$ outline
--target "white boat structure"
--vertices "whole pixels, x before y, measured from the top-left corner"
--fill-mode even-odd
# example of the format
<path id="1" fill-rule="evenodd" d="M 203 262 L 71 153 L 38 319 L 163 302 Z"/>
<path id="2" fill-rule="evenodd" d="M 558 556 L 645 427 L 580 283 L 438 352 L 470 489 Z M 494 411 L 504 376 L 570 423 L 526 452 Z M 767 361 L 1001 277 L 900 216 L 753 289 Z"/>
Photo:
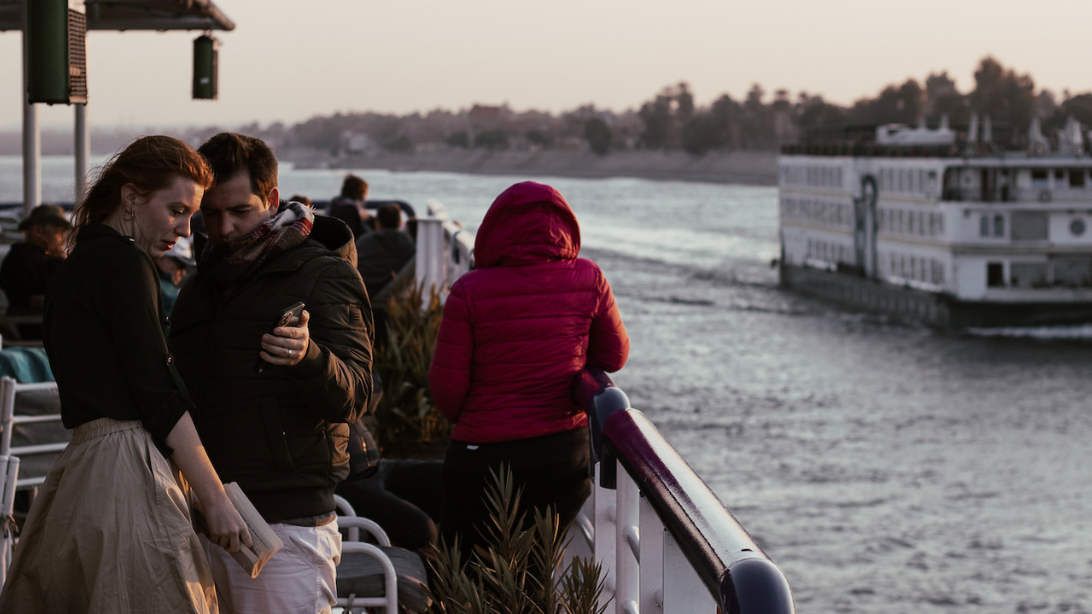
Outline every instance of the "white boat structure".
<path id="1" fill-rule="evenodd" d="M 784 147 L 779 162 L 780 278 L 784 286 L 863 310 L 882 312 L 944 328 L 1054 325 L 1092 322 L 1092 159 L 1086 153 L 1087 136 L 1072 118 L 1053 142 L 1041 135 L 1038 121 L 1033 121 L 1024 148 L 1012 151 L 994 145 L 988 116 L 981 124 L 974 117 L 963 138 L 943 123 L 936 129 L 890 125 L 876 127 L 874 137 L 852 143 L 817 143 Z"/>

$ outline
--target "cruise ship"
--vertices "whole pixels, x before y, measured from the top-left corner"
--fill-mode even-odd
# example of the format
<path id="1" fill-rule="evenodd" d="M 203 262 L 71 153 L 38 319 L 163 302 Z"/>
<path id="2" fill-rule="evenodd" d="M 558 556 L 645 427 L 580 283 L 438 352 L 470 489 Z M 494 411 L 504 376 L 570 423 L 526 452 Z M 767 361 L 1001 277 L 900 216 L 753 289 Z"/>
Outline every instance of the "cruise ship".
<path id="1" fill-rule="evenodd" d="M 943 120 L 939 128 L 884 125 L 852 142 L 786 145 L 779 159 L 780 278 L 783 286 L 867 311 L 884 312 L 899 318 L 944 328 L 1058 325 L 1092 322 L 1092 160 L 1085 151 L 1089 134 L 1072 118 L 1054 140 L 1045 138 L 1034 119 L 1019 150 L 995 145 L 988 117 L 982 123 L 981 135 L 976 117 L 965 132 L 957 135 Z"/>

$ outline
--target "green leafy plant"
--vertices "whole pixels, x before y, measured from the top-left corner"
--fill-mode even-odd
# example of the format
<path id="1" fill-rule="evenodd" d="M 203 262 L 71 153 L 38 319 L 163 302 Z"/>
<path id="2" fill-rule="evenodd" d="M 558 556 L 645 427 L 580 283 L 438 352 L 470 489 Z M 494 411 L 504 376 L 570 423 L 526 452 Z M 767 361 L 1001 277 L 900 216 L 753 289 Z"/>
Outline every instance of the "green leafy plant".
<path id="1" fill-rule="evenodd" d="M 527 523 L 520 509 L 521 490 L 515 490 L 512 473 L 503 465 L 499 474 L 494 474 L 486 499 L 490 514 L 487 548 L 476 547 L 466 565 L 461 564 L 458 539 L 450 546 L 442 539 L 433 566 L 433 580 L 429 592 L 433 602 L 431 611 L 436 614 L 483 614 L 497 612 L 516 614 L 603 614 L 607 606 L 598 604 L 604 586 L 601 566 L 577 556 L 563 571 L 561 565 L 568 542 L 559 530 L 557 515 L 548 507 L 544 514 L 535 509 L 533 522 Z"/>
<path id="2" fill-rule="evenodd" d="M 374 420 L 376 435 L 384 445 L 406 440 L 424 443 L 446 438 L 450 432 L 451 426 L 436 407 L 430 389 L 428 375 L 434 352 L 443 310 L 438 289 L 433 288 L 426 299 L 423 287 L 409 282 L 404 290 L 393 293 L 386 303 L 386 340 L 376 347 L 374 367 L 383 382 L 384 392 L 376 409 Z"/>

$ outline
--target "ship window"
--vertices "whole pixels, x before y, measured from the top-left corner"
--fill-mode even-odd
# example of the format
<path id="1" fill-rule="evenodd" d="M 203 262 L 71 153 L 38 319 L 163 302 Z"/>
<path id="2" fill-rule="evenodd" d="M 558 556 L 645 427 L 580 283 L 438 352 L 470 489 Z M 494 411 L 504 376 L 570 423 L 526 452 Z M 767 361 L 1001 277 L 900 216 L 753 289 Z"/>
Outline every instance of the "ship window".
<path id="1" fill-rule="evenodd" d="M 1024 288 L 1041 287 L 1045 285 L 1047 280 L 1046 276 L 1047 268 L 1045 263 L 1012 263 L 1010 266 L 1010 274 L 1012 287 Z"/>
<path id="2" fill-rule="evenodd" d="M 1065 178 L 1065 171 L 1061 169 L 1056 169 L 1054 172 L 1055 179 L 1060 180 L 1066 179 Z"/>
<path id="3" fill-rule="evenodd" d="M 1003 237 L 1005 228 L 1004 217 L 999 214 L 994 216 L 993 223 L 993 233 L 994 237 Z"/>
<path id="4" fill-rule="evenodd" d="M 1086 259 L 1060 259 L 1053 262 L 1053 280 L 1055 284 L 1071 287 L 1087 287 L 1092 286 L 1092 260 Z"/>
<path id="5" fill-rule="evenodd" d="M 1083 169 L 1071 169 L 1069 172 L 1069 186 L 1075 188 L 1083 188 L 1085 185 L 1085 174 Z"/>
<path id="6" fill-rule="evenodd" d="M 1012 215 L 1012 227 L 1011 236 L 1014 241 L 1041 240 L 1046 240 L 1048 237 L 1048 218 L 1046 212 L 1014 212 Z"/>
<path id="7" fill-rule="evenodd" d="M 915 232 L 914 228 L 914 223 L 915 217 L 914 212 L 910 211 L 908 214 L 908 233 L 912 234 Z"/>
<path id="8" fill-rule="evenodd" d="M 981 237 L 986 237 L 990 236 L 989 219 L 987 215 L 982 215 L 980 218 L 980 227 L 979 231 Z"/>
<path id="9" fill-rule="evenodd" d="M 1004 287 L 1003 263 L 995 262 L 987 263 L 987 287 Z"/>
<path id="10" fill-rule="evenodd" d="M 1045 188 L 1049 187 L 1049 175 L 1047 170 L 1043 169 L 1031 169 L 1032 187 L 1035 188 Z"/>
<path id="11" fill-rule="evenodd" d="M 918 212 L 918 222 L 919 234 L 924 236 L 926 234 L 925 221 L 925 212 Z"/>

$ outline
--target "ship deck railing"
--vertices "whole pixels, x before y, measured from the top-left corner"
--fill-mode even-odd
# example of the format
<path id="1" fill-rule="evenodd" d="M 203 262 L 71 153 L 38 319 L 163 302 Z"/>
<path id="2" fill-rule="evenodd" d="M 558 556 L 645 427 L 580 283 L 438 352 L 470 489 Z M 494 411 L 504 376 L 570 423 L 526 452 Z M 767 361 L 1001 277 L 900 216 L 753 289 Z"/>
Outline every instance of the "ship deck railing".
<path id="1" fill-rule="evenodd" d="M 675 613 L 790 614 L 796 612 L 793 597 L 785 576 L 726 507 L 643 413 L 631 407 L 627 396 L 601 371 L 588 369 L 574 383 L 574 398 L 588 411 L 595 473 L 593 493 L 569 535 L 578 555 L 582 545 L 589 548 L 605 574 L 605 585 L 600 604 L 619 614 L 646 614 Z"/>

